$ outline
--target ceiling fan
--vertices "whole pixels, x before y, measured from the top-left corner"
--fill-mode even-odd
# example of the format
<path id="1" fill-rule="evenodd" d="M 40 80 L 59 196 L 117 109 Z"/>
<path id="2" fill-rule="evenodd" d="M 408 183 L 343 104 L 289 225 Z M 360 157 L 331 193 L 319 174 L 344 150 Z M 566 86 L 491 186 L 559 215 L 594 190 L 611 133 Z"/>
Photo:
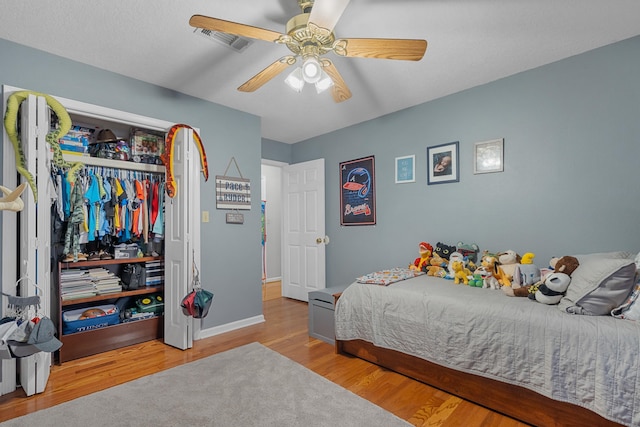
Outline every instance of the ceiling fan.
<path id="1" fill-rule="evenodd" d="M 333 29 L 350 0 L 296 0 L 303 12 L 289 20 L 284 34 L 275 31 L 201 15 L 193 15 L 189 22 L 191 26 L 238 36 L 268 41 L 286 45 L 293 54 L 281 57 L 240 86 L 238 90 L 245 92 L 252 92 L 258 89 L 301 58 L 303 62 L 301 68 L 295 70 L 289 78 L 301 83 L 300 91 L 305 82 L 314 83 L 319 92 L 331 86 L 334 102 L 341 102 L 350 98 L 352 94 L 333 62 L 323 55 L 331 52 L 346 57 L 366 57 L 370 58 L 419 61 L 423 56 L 427 47 L 427 40 L 368 38 L 346 38 L 336 39 Z"/>

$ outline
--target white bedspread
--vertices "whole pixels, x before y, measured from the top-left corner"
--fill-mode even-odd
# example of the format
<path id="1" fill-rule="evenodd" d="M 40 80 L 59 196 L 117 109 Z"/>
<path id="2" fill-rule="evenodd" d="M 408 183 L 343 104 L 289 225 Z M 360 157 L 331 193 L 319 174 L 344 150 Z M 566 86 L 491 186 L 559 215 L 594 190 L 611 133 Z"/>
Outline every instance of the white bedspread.
<path id="1" fill-rule="evenodd" d="M 452 281 L 431 276 L 420 276 L 383 287 L 355 282 L 342 293 L 335 310 L 336 338 L 340 340 L 362 339 L 384 348 L 394 349 L 458 370 L 522 386 L 554 399 L 580 405 L 621 424 L 640 426 L 640 323 L 606 316 L 582 316 L 563 313 L 555 306 L 544 305 L 525 298 L 508 297 L 500 291 L 455 285 Z"/>

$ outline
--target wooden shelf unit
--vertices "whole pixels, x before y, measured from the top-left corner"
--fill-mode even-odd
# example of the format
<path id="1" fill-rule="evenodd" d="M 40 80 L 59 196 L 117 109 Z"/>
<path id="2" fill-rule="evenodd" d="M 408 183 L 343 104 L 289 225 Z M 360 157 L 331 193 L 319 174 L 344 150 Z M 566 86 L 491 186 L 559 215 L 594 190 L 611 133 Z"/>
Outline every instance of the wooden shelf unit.
<path id="1" fill-rule="evenodd" d="M 150 286 L 137 289 L 82 298 L 66 300 L 62 300 L 59 293 L 58 336 L 63 345 L 58 352 L 58 364 L 71 360 L 163 337 L 164 333 L 164 316 L 161 315 L 145 319 L 122 323 L 97 329 L 69 334 L 63 334 L 62 312 L 64 307 L 70 308 L 94 302 L 113 300 L 123 297 L 128 297 L 164 292 L 164 286 Z M 58 287 L 60 290 L 60 279 L 62 271 L 69 269 L 78 269 L 138 263 L 165 259 L 161 257 L 148 257 L 72 262 L 59 262 L 58 269 Z"/>

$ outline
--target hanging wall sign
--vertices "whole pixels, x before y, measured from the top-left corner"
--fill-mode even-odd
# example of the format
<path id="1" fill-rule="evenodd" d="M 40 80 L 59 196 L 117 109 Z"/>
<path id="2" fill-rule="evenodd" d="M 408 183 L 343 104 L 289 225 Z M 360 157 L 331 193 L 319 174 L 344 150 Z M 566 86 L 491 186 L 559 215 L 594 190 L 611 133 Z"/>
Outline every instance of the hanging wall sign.
<path id="1" fill-rule="evenodd" d="M 251 188 L 249 179 L 225 176 L 216 176 L 216 209 L 227 209 L 250 210 L 251 206 Z"/>

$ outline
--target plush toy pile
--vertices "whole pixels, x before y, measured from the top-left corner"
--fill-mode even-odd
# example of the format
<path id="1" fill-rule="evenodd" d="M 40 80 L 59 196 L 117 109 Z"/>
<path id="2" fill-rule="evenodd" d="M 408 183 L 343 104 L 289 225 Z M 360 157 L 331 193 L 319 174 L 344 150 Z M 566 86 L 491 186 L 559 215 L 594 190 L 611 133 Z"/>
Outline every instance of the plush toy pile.
<path id="1" fill-rule="evenodd" d="M 456 284 L 461 284 L 493 290 L 502 289 L 506 295 L 516 297 L 525 297 L 544 304 L 558 304 L 566 292 L 571 280 L 571 275 L 580 264 L 575 257 L 567 256 L 551 259 L 548 268 L 540 268 L 534 263 L 535 253 L 527 252 L 521 256 L 513 250 L 507 250 L 495 253 L 484 251 L 478 261 L 479 247 L 476 243 L 468 244 L 459 241 L 455 246 L 438 241 L 434 248 L 429 242 L 420 242 L 418 250 L 420 256 L 409 265 L 409 269 L 452 280 Z"/>

